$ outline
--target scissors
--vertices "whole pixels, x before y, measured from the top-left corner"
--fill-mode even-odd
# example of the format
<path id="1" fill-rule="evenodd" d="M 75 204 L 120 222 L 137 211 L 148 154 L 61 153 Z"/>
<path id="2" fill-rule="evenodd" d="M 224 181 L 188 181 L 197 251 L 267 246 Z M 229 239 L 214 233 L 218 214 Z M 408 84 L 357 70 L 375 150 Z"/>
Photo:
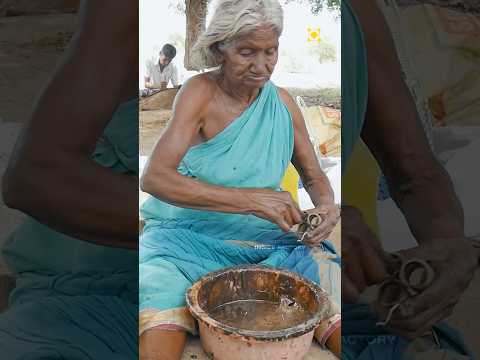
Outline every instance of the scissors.
<path id="1" fill-rule="evenodd" d="M 387 271 L 390 275 L 380 286 L 377 300 L 379 304 L 391 308 L 385 320 L 377 323 L 376 326 L 384 326 L 389 323 L 393 314 L 397 309 L 401 311 L 402 315 L 406 317 L 411 315 L 411 309 L 406 308 L 403 304 L 406 300 L 417 295 L 427 289 L 431 284 L 435 277 L 435 271 L 428 261 L 420 258 L 413 258 L 407 259 L 399 253 L 386 254 L 385 258 L 387 266 Z M 473 247 L 480 249 L 480 236 L 468 237 L 472 242 Z"/>
<path id="2" fill-rule="evenodd" d="M 376 326 L 384 326 L 389 323 L 394 312 L 398 310 L 406 317 L 411 316 L 411 310 L 404 305 L 404 302 L 410 298 L 415 296 L 427 289 L 433 281 L 435 277 L 435 271 L 428 261 L 420 258 L 411 258 L 407 259 L 399 253 L 388 254 L 387 261 L 387 270 L 390 275 L 380 286 L 377 300 L 379 304 L 385 307 L 391 307 L 385 320 L 377 323 Z"/>
<path id="3" fill-rule="evenodd" d="M 309 232 L 313 230 L 320 225 L 323 221 L 323 219 L 321 215 L 316 213 L 311 213 L 309 214 L 305 212 L 303 212 L 303 220 L 301 224 L 299 224 L 297 232 L 298 240 L 296 241 L 300 242 L 304 242 L 303 241 Z"/>

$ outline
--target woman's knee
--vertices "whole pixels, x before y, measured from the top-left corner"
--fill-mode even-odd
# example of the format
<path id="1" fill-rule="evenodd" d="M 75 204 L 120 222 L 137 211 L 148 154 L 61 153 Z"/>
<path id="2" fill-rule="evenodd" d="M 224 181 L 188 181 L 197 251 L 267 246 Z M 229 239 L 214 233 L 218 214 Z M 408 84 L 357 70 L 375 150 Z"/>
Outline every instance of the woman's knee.
<path id="1" fill-rule="evenodd" d="M 182 358 L 187 336 L 186 332 L 182 331 L 172 331 L 157 329 L 151 329 L 144 332 L 140 337 L 140 360 L 179 360 Z"/>

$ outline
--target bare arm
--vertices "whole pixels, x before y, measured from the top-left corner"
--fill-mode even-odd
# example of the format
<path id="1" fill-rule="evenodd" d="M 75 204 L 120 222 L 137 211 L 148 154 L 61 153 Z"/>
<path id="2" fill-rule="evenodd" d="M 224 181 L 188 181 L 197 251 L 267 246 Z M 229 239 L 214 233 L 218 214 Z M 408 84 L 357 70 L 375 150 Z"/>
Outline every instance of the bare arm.
<path id="1" fill-rule="evenodd" d="M 24 212 L 60 232 L 97 244 L 130 248 L 136 248 L 138 240 L 138 177 L 118 174 L 95 163 L 91 158 L 97 140 L 117 107 L 120 103 L 136 96 L 136 73 L 131 71 L 137 67 L 137 33 L 133 30 L 137 23 L 137 7 L 129 0 L 114 1 L 110 0 L 100 2 L 91 0 L 84 2 L 81 27 L 41 96 L 17 143 L 4 178 L 3 194 L 7 204 Z"/>
<path id="2" fill-rule="evenodd" d="M 334 194 L 329 180 L 322 170 L 310 140 L 306 126 L 301 111 L 286 90 L 280 88 L 279 90 L 282 99 L 287 106 L 292 116 L 294 128 L 294 153 L 292 158 L 292 162 L 298 172 L 305 187 L 312 200 L 313 204 L 317 207 L 323 204 L 334 204 Z"/>
<path id="3" fill-rule="evenodd" d="M 157 143 L 141 178 L 141 186 L 142 190 L 162 200 L 177 206 L 202 210 L 244 214 L 253 214 L 276 223 L 286 231 L 295 223 L 300 221 L 300 214 L 289 195 L 269 190 L 259 189 L 247 189 L 229 188 L 208 184 L 180 174 L 177 170 L 180 162 L 188 150 L 194 143 L 200 132 L 212 93 L 212 85 L 205 79 L 201 77 L 194 77 L 183 86 L 178 94 L 174 104 L 173 115 L 168 127 Z"/>
<path id="4" fill-rule="evenodd" d="M 401 305 L 408 310 L 409 316 L 394 314 L 388 326 L 407 338 L 413 338 L 423 335 L 439 322 L 450 315 L 472 278 L 478 262 L 479 250 L 474 248 L 471 241 L 465 238 L 463 212 L 448 174 L 437 161 L 429 146 L 411 95 L 401 76 L 401 69 L 390 33 L 381 13 L 377 7 L 375 1 L 351 0 L 364 31 L 367 51 L 369 91 L 369 98 L 365 123 L 362 135 L 386 176 L 394 199 L 404 215 L 412 232 L 419 243 L 418 247 L 402 250 L 402 254 L 407 258 L 420 258 L 430 262 L 435 272 L 435 277 L 431 284 L 423 292 L 408 299 Z M 377 303 L 377 308 L 380 318 L 385 319 L 390 309 Z M 360 268 L 354 265 L 356 261 L 350 261 L 352 273 Z M 365 274 L 373 267 L 363 266 Z M 359 282 L 357 288 L 362 288 L 366 282 Z M 375 264 L 375 269 L 382 266 Z M 361 260 L 357 260 L 357 264 L 361 264 Z"/>
<path id="5" fill-rule="evenodd" d="M 463 236 L 463 215 L 462 208 L 456 196 L 449 176 L 434 156 L 429 146 L 418 116 L 416 108 L 411 95 L 401 76 L 401 69 L 391 35 L 380 11 L 368 1 L 351 0 L 364 30 L 368 59 L 369 98 L 365 124 L 362 136 L 384 172 L 390 186 L 393 198 L 405 216 L 414 235 L 419 242 L 436 237 L 450 237 Z"/>
<path id="6" fill-rule="evenodd" d="M 205 210 L 229 212 L 247 212 L 241 204 L 239 190 L 215 186 L 181 175 L 177 170 L 180 162 L 199 134 L 203 120 L 203 116 L 211 95 L 210 85 L 203 79 L 197 77 L 189 81 L 179 93 L 175 102 L 173 110 L 173 116 L 166 130 L 157 143 L 147 163 L 141 178 L 141 186 L 142 190 L 169 203 L 179 206 Z"/>
<path id="7" fill-rule="evenodd" d="M 323 222 L 304 239 L 303 243 L 313 246 L 317 246 L 328 237 L 339 220 L 340 214 L 338 207 L 334 204 L 334 194 L 329 179 L 324 173 L 321 168 L 313 147 L 310 141 L 306 125 L 300 110 L 292 98 L 285 89 L 279 89 L 281 98 L 287 106 L 291 114 L 294 128 L 294 151 L 292 159 L 293 164 L 299 173 L 303 183 L 315 207 L 307 212 L 311 213 L 316 213 L 322 216 Z"/>

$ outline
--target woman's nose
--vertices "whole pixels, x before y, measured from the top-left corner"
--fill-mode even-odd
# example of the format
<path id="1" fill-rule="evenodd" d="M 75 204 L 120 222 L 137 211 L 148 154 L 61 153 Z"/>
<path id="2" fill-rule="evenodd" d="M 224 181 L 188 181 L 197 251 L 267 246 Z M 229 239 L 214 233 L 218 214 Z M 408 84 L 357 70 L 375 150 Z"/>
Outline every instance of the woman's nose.
<path id="1" fill-rule="evenodd" d="M 264 54 L 261 53 L 256 56 L 255 56 L 252 66 L 253 64 L 253 71 L 254 69 L 256 74 L 257 73 L 261 74 L 270 71 L 270 65 L 268 57 Z"/>

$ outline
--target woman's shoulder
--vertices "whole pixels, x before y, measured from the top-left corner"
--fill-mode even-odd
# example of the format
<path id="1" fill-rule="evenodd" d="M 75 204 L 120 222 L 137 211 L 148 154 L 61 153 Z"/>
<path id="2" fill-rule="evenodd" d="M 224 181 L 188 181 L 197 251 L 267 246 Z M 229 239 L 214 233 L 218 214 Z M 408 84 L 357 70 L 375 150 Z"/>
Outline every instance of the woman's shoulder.
<path id="1" fill-rule="evenodd" d="M 208 104 L 213 96 L 215 89 L 215 85 L 212 80 L 204 73 L 195 75 L 188 79 L 182 86 L 179 93 L 176 98 L 175 103 L 180 103 L 185 102 L 189 104 L 189 106 L 196 105 L 203 107 L 204 105 Z"/>
<path id="2" fill-rule="evenodd" d="M 282 87 L 274 85 L 276 87 L 278 95 L 282 101 L 287 107 L 290 111 L 292 111 L 296 105 L 296 104 L 292 96 L 288 91 L 288 90 Z"/>
<path id="3" fill-rule="evenodd" d="M 274 85 L 277 90 L 277 91 L 279 95 L 284 101 L 292 98 L 288 91 L 284 88 L 276 85 Z"/>
<path id="4" fill-rule="evenodd" d="M 303 121 L 303 117 L 300 109 L 293 97 L 288 91 L 287 89 L 277 86 L 275 86 L 279 97 L 280 99 L 288 110 L 291 116 L 294 123 L 298 123 Z"/>
<path id="5" fill-rule="evenodd" d="M 188 79 L 183 86 L 184 87 L 190 90 L 200 91 L 205 92 L 209 95 L 216 90 L 216 84 L 210 73 L 206 72 L 206 73 L 197 74 Z"/>

